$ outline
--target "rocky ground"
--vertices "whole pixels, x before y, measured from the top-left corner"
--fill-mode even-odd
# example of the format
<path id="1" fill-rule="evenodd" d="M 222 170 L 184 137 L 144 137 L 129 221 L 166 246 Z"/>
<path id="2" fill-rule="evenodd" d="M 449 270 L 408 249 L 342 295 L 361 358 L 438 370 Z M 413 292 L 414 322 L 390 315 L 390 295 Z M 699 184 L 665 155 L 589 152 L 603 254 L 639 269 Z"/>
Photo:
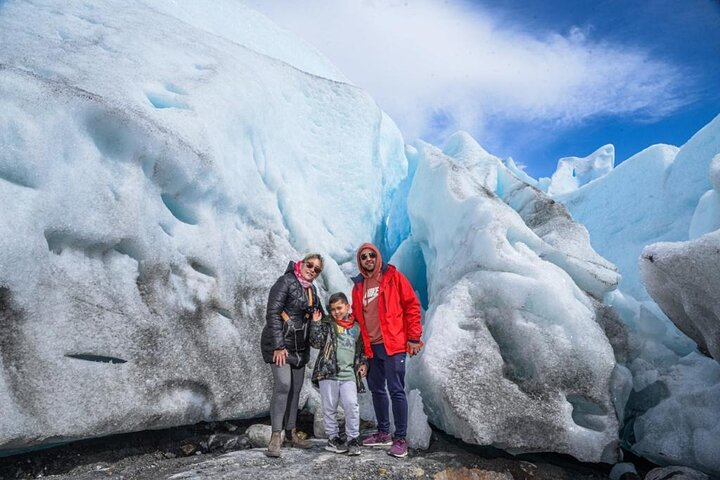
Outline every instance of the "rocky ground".
<path id="1" fill-rule="evenodd" d="M 361 456 L 353 457 L 325 452 L 325 440 L 313 439 L 313 446 L 310 450 L 284 449 L 282 459 L 271 459 L 264 456 L 261 448 L 254 448 L 244 430 L 255 422 L 244 421 L 207 424 L 150 432 L 142 432 L 84 441 L 0 459 L 0 479 L 41 478 L 82 480 L 115 478 L 120 479 L 291 479 L 309 477 L 313 479 L 384 479 L 485 480 L 555 479 L 560 480 L 607 479 L 609 470 L 608 466 L 583 464 L 566 457 L 547 454 L 512 456 L 498 450 L 471 446 L 435 431 L 428 451 L 411 451 L 408 458 L 396 459 L 387 455 L 384 449 L 363 449 Z M 311 431 L 312 418 L 305 417 L 301 430 Z"/>

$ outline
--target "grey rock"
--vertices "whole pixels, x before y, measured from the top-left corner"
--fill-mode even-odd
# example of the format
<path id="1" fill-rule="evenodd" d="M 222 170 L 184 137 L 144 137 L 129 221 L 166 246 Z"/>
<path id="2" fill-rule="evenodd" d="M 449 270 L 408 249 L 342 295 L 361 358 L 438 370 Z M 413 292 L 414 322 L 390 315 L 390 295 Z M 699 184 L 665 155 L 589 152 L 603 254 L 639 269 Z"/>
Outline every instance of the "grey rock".
<path id="1" fill-rule="evenodd" d="M 269 444 L 272 432 L 271 426 L 267 425 L 260 424 L 256 424 L 251 426 L 246 430 L 245 434 L 247 438 L 251 445 L 257 448 L 267 447 L 268 443 Z"/>
<path id="2" fill-rule="evenodd" d="M 66 469 L 50 478 L 58 480 L 96 480 L 112 474 L 112 478 L 120 478 L 144 480 L 167 479 L 222 479 L 283 480 L 309 477 L 320 480 L 329 480 L 349 478 L 357 480 L 375 480 L 384 478 L 398 480 L 436 479 L 459 480 L 508 480 L 514 478 L 531 478 L 535 480 L 595 480 L 606 477 L 599 471 L 593 471 L 586 467 L 574 468 L 566 462 L 563 467 L 550 464 L 538 459 L 532 463 L 507 457 L 489 458 L 472 453 L 458 445 L 446 445 L 439 450 L 429 453 L 412 450 L 407 458 L 397 459 L 387 455 L 386 448 L 361 448 L 361 455 L 353 457 L 331 453 L 324 450 L 326 440 L 312 440 L 312 448 L 308 450 L 290 448 L 282 450 L 282 458 L 266 458 L 261 449 L 245 450 L 222 454 L 217 451 L 206 455 L 159 460 L 134 453 L 113 463 L 102 462 L 110 468 L 100 473 L 94 470 L 95 463 L 77 459 L 74 467 L 68 473 Z M 17 478 L 26 478 L 30 472 L 19 469 Z"/>
<path id="3" fill-rule="evenodd" d="M 241 436 L 237 435 L 220 433 L 216 433 L 209 436 L 204 445 L 203 446 L 206 451 L 215 451 L 219 450 L 224 451 L 232 451 L 241 448 Z"/>
<path id="4" fill-rule="evenodd" d="M 198 452 L 197 447 L 196 445 L 188 443 L 187 443 L 180 446 L 180 450 L 183 455 L 188 456 L 192 455 Z"/>
<path id="5" fill-rule="evenodd" d="M 613 466 L 610 472 L 610 480 L 640 480 L 640 478 L 635 467 L 632 463 L 625 462 L 623 463 L 618 463 Z"/>
<path id="6" fill-rule="evenodd" d="M 710 480 L 709 476 L 703 473 L 688 467 L 680 466 L 670 466 L 666 467 L 653 469 L 648 472 L 644 480 Z"/>

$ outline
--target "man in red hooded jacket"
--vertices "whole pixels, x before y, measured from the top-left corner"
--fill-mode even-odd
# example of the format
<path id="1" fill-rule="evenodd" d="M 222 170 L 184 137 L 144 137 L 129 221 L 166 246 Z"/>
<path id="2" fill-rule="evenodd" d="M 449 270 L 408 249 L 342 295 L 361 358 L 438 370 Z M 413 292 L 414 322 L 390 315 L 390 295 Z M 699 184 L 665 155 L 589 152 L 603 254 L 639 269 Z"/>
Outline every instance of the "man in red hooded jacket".
<path id="1" fill-rule="evenodd" d="M 373 244 L 365 243 L 357 250 L 357 261 L 360 273 L 357 277 L 353 278 L 352 311 L 360 326 L 365 346 L 365 353 L 369 360 L 368 385 L 372 393 L 373 404 L 378 424 L 378 432 L 362 441 L 365 446 L 391 445 L 388 454 L 398 457 L 404 457 L 408 454 L 406 438 L 408 417 L 408 407 L 404 382 L 406 353 L 413 357 L 422 347 L 421 336 L 422 332 L 420 303 L 408 279 L 392 265 L 382 263 L 381 253 Z M 394 437 L 390 436 L 389 403 L 386 386 L 391 398 L 395 427 Z"/>

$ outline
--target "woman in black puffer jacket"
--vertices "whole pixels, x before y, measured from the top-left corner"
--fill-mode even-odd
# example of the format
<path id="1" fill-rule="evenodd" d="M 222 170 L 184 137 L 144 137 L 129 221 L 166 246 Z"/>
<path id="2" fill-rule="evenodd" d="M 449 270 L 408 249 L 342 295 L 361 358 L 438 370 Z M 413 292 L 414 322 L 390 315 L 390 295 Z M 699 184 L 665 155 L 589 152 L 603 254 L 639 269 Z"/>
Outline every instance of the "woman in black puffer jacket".
<path id="1" fill-rule="evenodd" d="M 304 378 L 305 366 L 308 362 L 310 354 L 309 333 L 309 323 L 312 318 L 319 319 L 323 314 L 321 303 L 317 296 L 317 289 L 312 283 L 321 272 L 324 264 L 322 256 L 318 254 L 308 254 L 302 261 L 290 262 L 284 274 L 278 279 L 270 290 L 266 313 L 266 323 L 261 336 L 261 349 L 264 361 L 271 365 L 274 382 L 274 387 L 270 407 L 272 430 L 271 439 L 265 454 L 272 457 L 279 457 L 282 441 L 281 430 L 286 429 L 286 439 L 293 446 L 300 448 L 310 448 L 310 443 L 296 434 L 296 422 L 300 392 Z"/>

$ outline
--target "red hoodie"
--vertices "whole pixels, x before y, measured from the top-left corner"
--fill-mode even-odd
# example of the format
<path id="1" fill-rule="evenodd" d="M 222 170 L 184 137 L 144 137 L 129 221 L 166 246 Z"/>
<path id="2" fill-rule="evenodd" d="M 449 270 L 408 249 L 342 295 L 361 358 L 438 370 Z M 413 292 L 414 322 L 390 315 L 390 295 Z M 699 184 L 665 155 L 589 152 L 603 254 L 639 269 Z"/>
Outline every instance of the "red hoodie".
<path id="1" fill-rule="evenodd" d="M 373 355 L 370 343 L 369 337 L 363 316 L 363 285 L 366 277 L 375 276 L 381 272 L 378 305 L 379 322 L 385 348 L 389 356 L 407 351 L 407 341 L 420 343 L 422 332 L 420 303 L 409 280 L 392 265 L 384 264 L 379 251 L 373 244 L 365 243 L 357 251 L 356 257 L 360 274 L 353 278 L 354 284 L 352 295 L 352 311 L 360 326 L 363 338 L 366 356 L 371 359 Z M 360 252 L 368 248 L 374 250 L 377 255 L 375 270 L 369 274 L 364 273 L 360 261 Z"/>

